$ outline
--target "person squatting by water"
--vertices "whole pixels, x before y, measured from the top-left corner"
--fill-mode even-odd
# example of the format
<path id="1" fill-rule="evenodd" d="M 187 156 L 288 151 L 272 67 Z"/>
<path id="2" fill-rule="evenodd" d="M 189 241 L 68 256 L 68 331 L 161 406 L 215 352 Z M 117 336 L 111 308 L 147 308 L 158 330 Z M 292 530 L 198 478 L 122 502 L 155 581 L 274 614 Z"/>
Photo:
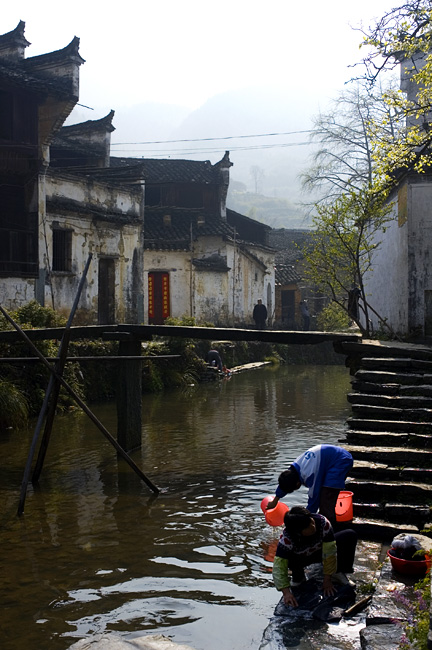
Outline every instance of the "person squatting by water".
<path id="1" fill-rule="evenodd" d="M 351 584 L 345 574 L 354 572 L 353 565 L 357 540 L 357 536 L 354 530 L 348 529 L 335 533 L 328 519 L 320 514 L 314 514 L 302 506 L 295 506 L 285 514 L 284 521 L 285 527 L 281 535 L 277 548 L 272 571 L 275 588 L 282 592 L 285 605 L 297 607 L 299 603 L 290 588 L 299 586 L 306 579 L 304 568 L 314 563 L 323 563 L 323 596 L 331 596 L 335 594 L 334 582 L 342 585 Z M 288 569 L 292 570 L 292 581 L 289 576 Z"/>
<path id="2" fill-rule="evenodd" d="M 211 366 L 216 366 L 220 372 L 223 370 L 223 365 L 221 357 L 218 351 L 214 349 L 211 349 L 207 354 L 207 363 Z"/>
<path id="3" fill-rule="evenodd" d="M 281 498 L 304 485 L 309 488 L 307 508 L 312 513 L 320 512 L 334 525 L 336 521 L 335 509 L 339 492 L 345 488 L 345 480 L 353 465 L 353 459 L 350 453 L 341 447 L 325 444 L 314 446 L 296 458 L 289 468 L 280 474 L 275 498 L 267 504 L 267 509 L 274 509 Z"/>

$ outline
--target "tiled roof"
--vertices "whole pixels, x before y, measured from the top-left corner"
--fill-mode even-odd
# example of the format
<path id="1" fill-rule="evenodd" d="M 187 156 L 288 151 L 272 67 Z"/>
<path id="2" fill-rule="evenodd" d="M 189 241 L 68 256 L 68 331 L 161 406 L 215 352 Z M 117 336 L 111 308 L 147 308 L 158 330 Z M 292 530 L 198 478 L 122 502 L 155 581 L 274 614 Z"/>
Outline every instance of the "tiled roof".
<path id="1" fill-rule="evenodd" d="M 280 264 L 292 265 L 304 258 L 304 251 L 311 242 L 311 231 L 298 229 L 282 229 L 274 229 L 269 232 L 269 242 L 272 247 L 276 249 L 275 262 Z"/>
<path id="2" fill-rule="evenodd" d="M 18 50 L 29 45 L 24 36 L 25 23 L 21 20 L 16 29 L 0 36 L 0 78 L 4 83 L 17 87 L 25 87 L 26 91 L 42 94 L 49 94 L 66 99 L 73 97 L 73 84 L 68 76 L 52 71 L 58 66 L 67 62 L 72 62 L 79 65 L 85 61 L 79 54 L 79 40 L 76 36 L 64 49 L 33 57 L 24 58 L 23 51 L 21 57 Z"/>
<path id="3" fill-rule="evenodd" d="M 275 284 L 278 286 L 282 286 L 290 284 L 295 284 L 301 281 L 301 277 L 300 276 L 292 265 L 280 264 L 276 264 L 275 269 Z"/>
<path id="4" fill-rule="evenodd" d="M 230 270 L 230 267 L 227 266 L 227 262 L 225 258 L 220 255 L 216 253 L 215 254 L 199 259 L 193 259 L 192 261 L 197 270 L 209 271 L 218 272 L 226 272 Z"/>
<path id="5" fill-rule="evenodd" d="M 105 116 L 97 120 L 89 120 L 76 124 L 61 127 L 59 135 L 67 138 L 80 135 L 84 132 L 88 132 L 92 133 L 96 131 L 101 132 L 113 132 L 115 128 L 112 123 L 115 113 L 113 109 Z"/>
<path id="6" fill-rule="evenodd" d="M 24 47 L 31 45 L 25 38 L 24 34 L 25 26 L 25 21 L 20 20 L 16 28 L 7 33 L 0 35 L 0 48 L 10 44 L 14 45 L 19 44 Z"/>
<path id="7" fill-rule="evenodd" d="M 119 224 L 139 224 L 142 220 L 140 216 L 126 213 L 106 207 L 102 205 L 98 206 L 90 203 L 84 203 L 63 197 L 47 197 L 46 201 L 47 211 L 52 214 L 60 214 L 76 216 L 79 215 L 90 217 L 98 221 L 98 219 Z"/>
<path id="8" fill-rule="evenodd" d="M 111 167 L 116 167 L 128 164 L 138 163 L 143 165 L 145 178 L 147 183 L 168 183 L 177 182 L 211 184 L 220 182 L 219 168 L 208 161 L 197 161 L 174 159 L 167 159 L 125 158 L 111 157 L 110 162 Z"/>
<path id="9" fill-rule="evenodd" d="M 76 35 L 67 46 L 59 50 L 27 58 L 23 62 L 26 67 L 39 67 L 42 65 L 57 63 L 63 63 L 67 60 L 72 60 L 76 63 L 81 64 L 86 62 L 79 54 L 79 49 L 80 39 Z"/>
<path id="10" fill-rule="evenodd" d="M 29 73 L 22 65 L 15 63 L 12 65 L 4 65 L 4 61 L 0 60 L 0 78 L 3 82 L 15 87 L 25 87 L 26 91 L 32 92 L 43 95 L 48 93 L 58 97 L 67 99 L 71 97 L 70 84 L 68 81 L 61 78 L 55 78 Z"/>
<path id="11" fill-rule="evenodd" d="M 190 250 L 191 235 L 194 239 L 198 236 L 219 236 L 229 239 L 233 239 L 233 230 L 227 223 L 216 214 L 197 209 L 180 208 L 146 207 L 144 221 L 144 248 L 155 250 Z"/>
<path id="12" fill-rule="evenodd" d="M 271 227 L 258 221 L 241 214 L 230 209 L 227 209 L 227 222 L 236 230 L 238 237 L 244 241 L 254 245 L 259 245 L 265 248 L 271 249 L 268 239 L 268 233 L 272 230 Z"/>

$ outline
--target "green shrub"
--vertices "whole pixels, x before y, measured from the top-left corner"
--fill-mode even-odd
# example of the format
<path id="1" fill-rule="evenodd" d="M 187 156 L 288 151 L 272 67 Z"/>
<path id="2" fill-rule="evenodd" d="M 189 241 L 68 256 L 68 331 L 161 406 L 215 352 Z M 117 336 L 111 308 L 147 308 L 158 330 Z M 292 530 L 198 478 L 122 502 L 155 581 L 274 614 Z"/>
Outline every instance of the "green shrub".
<path id="1" fill-rule="evenodd" d="M 317 328 L 321 331 L 332 331 L 334 332 L 346 330 L 349 326 L 350 320 L 346 311 L 339 305 L 335 302 L 332 302 L 320 312 L 317 317 Z"/>
<path id="2" fill-rule="evenodd" d="M 2 429 L 7 428 L 17 428 L 23 426 L 27 422 L 28 414 L 28 404 L 26 399 L 22 392 L 12 383 L 7 381 L 2 380 L 0 383 L 0 426 Z"/>
<path id="3" fill-rule="evenodd" d="M 12 318 L 19 324 L 27 329 L 34 328 L 44 328 L 63 327 L 67 322 L 65 318 L 50 308 L 41 306 L 35 299 L 27 304 L 19 308 L 11 314 Z"/>

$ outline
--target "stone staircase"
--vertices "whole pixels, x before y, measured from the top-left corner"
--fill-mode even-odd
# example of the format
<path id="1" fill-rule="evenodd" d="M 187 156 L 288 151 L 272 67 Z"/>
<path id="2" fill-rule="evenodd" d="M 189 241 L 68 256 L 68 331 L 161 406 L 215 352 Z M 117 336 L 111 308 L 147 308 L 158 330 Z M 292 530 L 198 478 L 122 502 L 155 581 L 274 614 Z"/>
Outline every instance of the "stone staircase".
<path id="1" fill-rule="evenodd" d="M 352 406 L 352 415 L 347 422 L 348 428 L 345 439 L 340 443 L 353 454 L 354 466 L 347 480 L 346 489 L 354 492 L 354 526 L 362 538 L 390 542 L 398 532 L 417 533 L 432 522 L 431 512 L 432 500 L 432 347 L 405 344 L 365 341 L 361 342 L 345 342 L 337 345 L 337 351 L 345 354 L 353 375 L 352 391 L 347 397 Z"/>

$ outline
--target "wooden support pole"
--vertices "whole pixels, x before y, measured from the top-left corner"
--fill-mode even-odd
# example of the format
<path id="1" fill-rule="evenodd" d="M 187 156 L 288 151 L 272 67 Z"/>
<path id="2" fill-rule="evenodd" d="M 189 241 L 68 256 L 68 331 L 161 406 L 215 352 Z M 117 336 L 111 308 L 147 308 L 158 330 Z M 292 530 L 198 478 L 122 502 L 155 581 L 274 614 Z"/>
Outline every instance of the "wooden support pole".
<path id="1" fill-rule="evenodd" d="M 139 361 L 118 361 L 118 376 L 116 396 L 117 402 L 117 439 L 120 445 L 127 451 L 141 447 L 142 427 L 142 363 Z M 119 356 L 137 356 L 141 350 L 141 342 L 130 335 L 129 340 L 119 342 Z"/>
<path id="2" fill-rule="evenodd" d="M 61 386 L 60 382 L 50 375 L 50 386 L 52 385 L 51 395 L 46 418 L 44 431 L 36 463 L 32 477 L 32 482 L 37 483 L 41 473 L 47 450 L 51 434 Z M 65 368 L 68 348 L 70 338 L 70 329 L 76 312 L 92 258 L 92 253 L 90 253 L 80 281 L 73 305 L 71 310 L 59 348 L 58 355 L 58 359 L 55 365 L 56 373 L 62 377 Z"/>
<path id="3" fill-rule="evenodd" d="M 0 304 L 0 311 L 5 317 L 21 335 L 26 342 L 40 360 L 75 400 L 83 410 L 103 434 L 114 447 L 120 455 L 155 494 L 159 494 L 160 491 L 140 469 L 112 436 L 104 426 L 63 378 L 57 375 L 55 368 L 49 363 L 32 342 L 26 334 L 14 320 L 13 320 Z"/>
<path id="4" fill-rule="evenodd" d="M 18 509 L 18 516 L 23 513 L 28 484 L 32 463 L 43 421 L 49 407 L 50 399 L 52 406 L 53 399 L 55 400 L 54 411 L 57 400 L 60 384 L 54 380 L 54 376 L 50 375 L 49 381 L 37 422 L 25 467 L 21 488 Z M 70 330 L 72 323 L 79 301 L 84 283 L 92 257 L 90 252 L 71 311 L 64 331 L 58 353 L 58 360 L 56 366 L 57 372 L 62 373 L 64 368 L 67 351 L 70 335 Z M 8 320 L 13 320 L 7 315 Z M 2 313 L 6 314 L 2 308 Z"/>

